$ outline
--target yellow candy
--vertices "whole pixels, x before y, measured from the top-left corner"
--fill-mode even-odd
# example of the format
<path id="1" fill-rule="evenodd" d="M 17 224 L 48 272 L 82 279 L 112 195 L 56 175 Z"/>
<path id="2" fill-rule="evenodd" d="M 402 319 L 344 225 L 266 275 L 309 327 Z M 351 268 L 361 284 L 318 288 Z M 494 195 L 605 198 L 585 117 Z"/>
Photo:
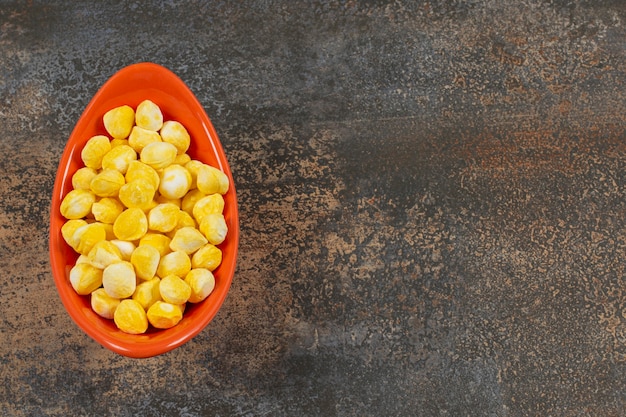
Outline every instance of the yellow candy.
<path id="1" fill-rule="evenodd" d="M 138 208 L 129 208 L 120 214 L 113 224 L 114 233 L 117 239 L 131 241 L 137 240 L 144 236 L 148 229 L 148 221 L 144 212 Z"/>
<path id="2" fill-rule="evenodd" d="M 129 261 L 132 254 L 136 247 L 134 243 L 129 241 L 125 241 L 116 239 L 109 240 L 119 249 L 122 257 L 122 260 Z"/>
<path id="3" fill-rule="evenodd" d="M 168 236 L 160 233 L 146 233 L 141 239 L 138 246 L 147 245 L 151 245 L 157 249 L 161 257 L 165 255 L 171 251 L 169 247 L 171 240 Z"/>
<path id="4" fill-rule="evenodd" d="M 100 316 L 107 319 L 113 319 L 116 308 L 120 305 L 120 300 L 116 298 L 110 297 L 103 288 L 99 288 L 91 293 L 91 306 L 94 311 Z"/>
<path id="5" fill-rule="evenodd" d="M 137 301 L 130 299 L 123 299 L 114 312 L 114 321 L 117 327 L 122 331 L 131 334 L 140 334 L 145 333 L 149 325 L 146 313 L 142 306 Z"/>
<path id="6" fill-rule="evenodd" d="M 191 294 L 188 301 L 192 303 L 197 303 L 202 301 L 210 295 L 215 286 L 215 278 L 210 270 L 201 268 L 192 269 L 186 276 L 184 281 L 191 287 Z"/>
<path id="7" fill-rule="evenodd" d="M 81 152 L 81 158 L 85 166 L 96 170 L 101 168 L 103 158 L 111 149 L 111 144 L 108 137 L 103 135 L 96 135 L 87 141 Z"/>
<path id="8" fill-rule="evenodd" d="M 159 287 L 160 279 L 156 277 L 148 281 L 144 281 L 137 285 L 136 289 L 132 297 L 132 299 L 140 303 L 143 308 L 147 311 L 154 303 L 161 300 L 160 290 Z"/>
<path id="9" fill-rule="evenodd" d="M 95 202 L 95 194 L 87 190 L 78 189 L 76 190 L 71 190 L 63 199 L 60 206 L 60 213 L 67 219 L 79 219 L 88 215 L 91 211 L 92 204 Z"/>
<path id="10" fill-rule="evenodd" d="M 114 169 L 125 175 L 130 162 L 137 159 L 137 154 L 133 148 L 128 145 L 120 145 L 112 148 L 102 159 L 102 169 Z"/>
<path id="11" fill-rule="evenodd" d="M 103 197 L 113 197 L 117 196 L 121 186 L 125 184 L 124 176 L 118 171 L 114 169 L 104 169 L 97 174 L 90 182 L 90 189 L 96 196 Z"/>
<path id="12" fill-rule="evenodd" d="M 183 198 L 190 188 L 191 184 L 191 175 L 183 166 L 174 164 L 163 169 L 163 171 L 160 180 L 159 190 L 160 194 L 166 198 L 175 199 Z"/>
<path id="13" fill-rule="evenodd" d="M 123 145 L 129 146 L 128 139 L 112 139 L 111 142 L 111 148 L 112 148 Z"/>
<path id="14" fill-rule="evenodd" d="M 182 304 L 186 303 L 191 295 L 191 288 L 181 277 L 174 275 L 168 275 L 160 280 L 159 288 L 162 299 L 167 302 L 173 304 Z"/>
<path id="15" fill-rule="evenodd" d="M 204 193 L 197 189 L 191 189 L 185 196 L 182 200 L 181 207 L 182 210 L 192 215 L 193 215 L 193 209 L 196 203 L 201 199 L 206 196 Z"/>
<path id="16" fill-rule="evenodd" d="M 199 222 L 208 214 L 221 214 L 223 211 L 225 203 L 222 195 L 218 193 L 214 193 L 201 198 L 196 203 L 193 208 L 192 212 L 195 219 Z"/>
<path id="17" fill-rule="evenodd" d="M 125 175 L 126 182 L 131 182 L 138 179 L 149 181 L 155 190 L 159 188 L 160 179 L 159 175 L 155 169 L 144 163 L 140 161 L 131 161 L 129 164 L 128 169 Z"/>
<path id="18" fill-rule="evenodd" d="M 114 298 L 123 299 L 132 296 L 136 288 L 136 276 L 132 263 L 125 261 L 111 264 L 103 270 L 102 281 L 102 285 L 108 295 Z"/>
<path id="19" fill-rule="evenodd" d="M 102 285 L 103 274 L 102 270 L 93 266 L 88 263 L 81 263 L 76 265 L 70 270 L 69 279 L 71 284 L 75 291 L 80 295 L 87 295 L 94 291 Z"/>
<path id="20" fill-rule="evenodd" d="M 103 135 L 91 137 L 80 153 L 85 166 L 72 175 L 72 189 L 61 202 L 60 212 L 67 220 L 60 230 L 64 239 L 80 256 L 68 275 L 72 285 L 80 295 L 91 294 L 91 308 L 102 317 L 113 320 L 120 330 L 132 334 L 144 334 L 150 323 L 157 329 L 171 328 L 182 320 L 187 301 L 195 303 L 205 300 L 215 287 L 213 272 L 222 262 L 222 251 L 216 246 L 226 238 L 227 226 L 223 215 L 224 195 L 229 189 L 229 179 L 222 171 L 191 158 L 187 153 L 191 138 L 185 127 L 177 121 L 163 121 L 163 114 L 155 103 L 145 99 L 134 111 L 130 106 L 120 106 L 110 110 L 103 116 L 104 127 L 113 140 Z"/>
<path id="21" fill-rule="evenodd" d="M 80 227 L 76 230 L 72 236 L 70 246 L 77 252 L 81 254 L 87 255 L 96 243 L 106 239 L 106 231 L 103 224 L 98 222 L 90 223 Z"/>
<path id="22" fill-rule="evenodd" d="M 61 232 L 64 239 L 66 243 L 72 247 L 74 246 L 74 242 L 72 238 L 77 229 L 88 224 L 84 219 L 73 219 L 65 222 L 61 228 Z"/>
<path id="23" fill-rule="evenodd" d="M 150 212 L 149 211 L 156 207 L 156 206 L 160 204 L 155 200 L 157 199 L 153 199 L 143 210 L 146 214 Z M 155 196 L 159 194 L 157 193 L 155 193 Z"/>
<path id="24" fill-rule="evenodd" d="M 106 235 L 105 239 L 110 241 L 115 239 L 116 237 L 113 230 L 113 225 L 111 224 L 99 222 L 98 223 L 104 228 Z"/>
<path id="25" fill-rule="evenodd" d="M 158 105 L 149 100 L 143 100 L 137 107 L 135 115 L 135 121 L 136 125 L 145 129 L 156 131 L 160 130 L 163 125 L 163 115 Z"/>
<path id="26" fill-rule="evenodd" d="M 133 266 L 134 266 L 137 277 L 143 280 L 150 280 L 155 276 L 159 263 L 161 257 L 159 251 L 154 246 L 148 245 L 140 245 L 133 251 L 130 261 Z"/>
<path id="27" fill-rule="evenodd" d="M 170 248 L 174 251 L 183 251 L 189 255 L 193 253 L 208 243 L 207 239 L 203 235 L 200 231 L 193 227 L 184 227 L 178 230 L 177 230 L 170 244 Z"/>
<path id="28" fill-rule="evenodd" d="M 170 231 L 166 233 L 168 237 L 173 239 L 177 231 L 182 228 L 187 227 L 191 227 L 197 230 L 197 222 L 193 218 L 193 217 L 186 212 L 180 210 L 177 215 L 177 219 L 176 226 Z"/>
<path id="29" fill-rule="evenodd" d="M 196 251 L 193 255 L 191 260 L 192 264 L 192 268 L 204 268 L 213 271 L 221 264 L 222 260 L 222 251 L 217 247 L 211 244 L 207 244 L 201 248 Z"/>
<path id="30" fill-rule="evenodd" d="M 149 229 L 152 230 L 162 232 L 169 232 L 176 226 L 178 218 L 177 215 L 180 210 L 176 205 L 169 203 L 162 204 L 159 204 L 148 212 L 148 221 Z"/>
<path id="31" fill-rule="evenodd" d="M 182 278 L 191 270 L 191 261 L 189 256 L 183 251 L 173 251 L 161 257 L 159 265 L 157 269 L 157 275 L 162 278 L 171 275 L 175 275 Z"/>
<path id="32" fill-rule="evenodd" d="M 81 253 L 77 259 L 75 265 L 81 264 L 82 263 L 91 264 L 88 257 L 86 255 L 82 255 Z"/>
<path id="33" fill-rule="evenodd" d="M 79 189 L 90 190 L 90 183 L 94 176 L 95 177 L 97 173 L 94 169 L 87 167 L 83 167 L 78 169 L 72 177 L 72 185 L 73 189 Z"/>
<path id="34" fill-rule="evenodd" d="M 130 146 L 138 153 L 140 153 L 146 145 L 156 142 L 160 142 L 162 141 L 161 137 L 158 132 L 151 130 L 144 129 L 138 126 L 134 126 L 132 130 L 128 139 Z"/>
<path id="35" fill-rule="evenodd" d="M 190 137 L 188 132 L 184 126 L 180 123 L 176 121 L 168 121 L 164 122 L 160 132 L 163 141 L 173 144 L 178 150 L 178 154 L 184 154 L 188 149 L 190 145 Z"/>
<path id="36" fill-rule="evenodd" d="M 197 172 L 197 188 L 207 195 L 217 193 L 224 194 L 228 191 L 229 185 L 229 179 L 223 172 L 216 168 L 205 164 L 200 166 Z"/>
<path id="37" fill-rule="evenodd" d="M 98 268 L 103 269 L 112 264 L 122 261 L 122 254 L 118 247 L 110 241 L 106 240 L 103 240 L 96 243 L 89 252 L 87 256 L 90 264 Z"/>
<path id="38" fill-rule="evenodd" d="M 157 301 L 147 310 L 147 317 L 150 324 L 154 327 L 160 329 L 167 329 L 175 326 L 182 320 L 183 314 L 180 308 L 176 305 L 161 301 Z"/>
<path id="39" fill-rule="evenodd" d="M 128 208 L 139 208 L 146 211 L 151 205 L 155 194 L 155 190 L 150 182 L 144 179 L 136 179 L 123 185 L 119 190 L 118 196 L 121 202 Z"/>
<path id="40" fill-rule="evenodd" d="M 204 234 L 210 244 L 218 245 L 224 241 L 226 237 L 228 230 L 225 220 L 224 216 L 221 214 L 208 214 L 204 216 L 200 223 L 200 231 Z"/>
<path id="41" fill-rule="evenodd" d="M 173 163 L 174 164 L 180 165 L 184 167 L 187 163 L 191 161 L 191 157 L 186 153 L 182 153 L 184 154 L 178 154 L 175 159 Z"/>
<path id="42" fill-rule="evenodd" d="M 92 213 L 95 219 L 100 222 L 109 224 L 113 224 L 116 218 L 122 213 L 125 208 L 120 201 L 114 198 L 105 197 L 96 202 L 92 206 Z"/>
<path id="43" fill-rule="evenodd" d="M 189 171 L 192 177 L 192 180 L 191 189 L 196 189 L 197 187 L 197 175 L 200 168 L 201 167 L 206 164 L 202 162 L 197 160 L 191 160 L 185 164 L 185 168 Z"/>
<path id="44" fill-rule="evenodd" d="M 156 142 L 148 144 L 144 147 L 140 154 L 140 161 L 146 164 L 157 170 L 162 169 L 172 164 L 176 157 L 177 153 L 177 148 L 172 144 L 164 142 Z"/>
<path id="45" fill-rule="evenodd" d="M 135 113 L 131 106 L 126 105 L 122 105 L 106 112 L 103 117 L 104 126 L 109 135 L 115 139 L 123 139 L 128 137 L 134 124 Z"/>
<path id="46" fill-rule="evenodd" d="M 154 200 L 157 204 L 161 204 L 170 203 L 180 208 L 182 203 L 182 199 L 171 199 L 161 195 L 158 192 Z"/>

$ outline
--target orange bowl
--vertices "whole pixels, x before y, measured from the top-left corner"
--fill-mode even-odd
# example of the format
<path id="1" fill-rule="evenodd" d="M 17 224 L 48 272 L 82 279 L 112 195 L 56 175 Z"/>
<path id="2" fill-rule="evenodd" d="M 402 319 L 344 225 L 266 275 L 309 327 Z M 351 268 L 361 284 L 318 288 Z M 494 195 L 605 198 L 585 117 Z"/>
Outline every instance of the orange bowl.
<path id="1" fill-rule="evenodd" d="M 223 149 L 213 126 L 198 100 L 181 79 L 164 67 L 151 63 L 138 63 L 124 68 L 112 76 L 95 95 L 82 114 L 70 136 L 60 160 L 53 190 L 50 215 L 50 235 L 49 248 L 53 277 L 62 302 L 71 317 L 82 330 L 103 346 L 124 356 L 139 358 L 155 356 L 169 351 L 185 343 L 202 331 L 215 316 L 223 303 L 229 291 L 235 270 L 239 237 L 239 224 L 236 195 L 232 174 Z M 165 120 L 177 120 L 186 127 L 191 137 L 191 143 L 188 153 L 191 157 L 222 170 L 230 179 L 230 188 L 224 196 L 225 203 L 224 214 L 228 228 L 227 239 L 219 246 L 223 254 L 222 264 L 214 271 L 215 288 L 208 298 L 197 304 L 188 304 L 181 322 L 172 328 L 164 330 L 150 329 L 145 334 L 131 335 L 118 330 L 113 321 L 102 318 L 91 309 L 89 296 L 77 295 L 69 281 L 69 271 L 74 265 L 78 256 L 62 237 L 61 228 L 65 221 L 59 210 L 62 199 L 72 188 L 72 176 L 83 164 L 80 153 L 87 140 L 96 134 L 106 134 L 102 119 L 106 111 L 125 104 L 134 108 L 146 98 L 160 106 Z"/>

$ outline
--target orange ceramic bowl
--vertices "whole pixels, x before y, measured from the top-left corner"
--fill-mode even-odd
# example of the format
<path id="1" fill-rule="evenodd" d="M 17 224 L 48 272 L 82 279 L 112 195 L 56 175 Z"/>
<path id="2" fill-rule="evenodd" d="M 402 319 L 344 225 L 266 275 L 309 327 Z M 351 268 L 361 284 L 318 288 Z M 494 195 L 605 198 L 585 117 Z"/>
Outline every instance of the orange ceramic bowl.
<path id="1" fill-rule="evenodd" d="M 139 358 L 155 356 L 171 350 L 185 343 L 202 331 L 215 316 L 226 298 L 235 272 L 239 235 L 239 225 L 236 194 L 232 175 L 223 149 L 213 126 L 198 100 L 181 79 L 164 67 L 151 63 L 139 63 L 124 68 L 112 76 L 102 87 L 87 106 L 72 132 L 61 158 L 56 176 L 51 203 L 49 248 L 53 277 L 62 302 L 71 317 L 82 330 L 106 348 L 125 356 Z M 223 253 L 222 263 L 214 272 L 216 284 L 213 292 L 201 303 L 188 305 L 181 322 L 175 327 L 164 330 L 149 329 L 147 333 L 140 335 L 127 334 L 117 329 L 113 321 L 102 318 L 91 309 L 89 296 L 81 296 L 76 293 L 69 282 L 69 272 L 78 256 L 65 242 L 61 233 L 61 228 L 65 221 L 59 210 L 62 199 L 72 188 L 71 178 L 75 171 L 83 166 L 80 153 L 87 140 L 96 134 L 107 134 L 101 119 L 107 110 L 126 104 L 134 108 L 144 99 L 149 99 L 159 105 L 166 120 L 180 121 L 187 129 L 191 137 L 191 145 L 188 152 L 191 157 L 221 169 L 230 179 L 230 189 L 224 197 L 225 203 L 224 214 L 228 228 L 227 239 L 219 246 Z"/>

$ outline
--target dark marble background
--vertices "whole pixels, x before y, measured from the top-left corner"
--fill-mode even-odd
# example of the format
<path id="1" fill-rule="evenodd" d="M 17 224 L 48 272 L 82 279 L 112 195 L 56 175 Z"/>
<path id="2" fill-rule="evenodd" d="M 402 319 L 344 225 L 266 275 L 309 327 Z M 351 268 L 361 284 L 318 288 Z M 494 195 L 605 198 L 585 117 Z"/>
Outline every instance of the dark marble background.
<path id="1" fill-rule="evenodd" d="M 170 1 L 0 1 L 0 415 L 13 416 L 620 416 L 626 415 L 626 94 L 626 2 L 581 0 L 327 1 Z M 63 309 L 52 280 L 48 255 L 48 221 L 51 192 L 57 164 L 72 128 L 94 93 L 117 69 L 143 60 L 169 67 L 189 85 L 212 119 L 233 168 L 241 218 L 240 256 L 231 292 L 217 318 L 195 339 L 168 354 L 144 360 L 129 359 L 107 351 L 80 331 Z"/>

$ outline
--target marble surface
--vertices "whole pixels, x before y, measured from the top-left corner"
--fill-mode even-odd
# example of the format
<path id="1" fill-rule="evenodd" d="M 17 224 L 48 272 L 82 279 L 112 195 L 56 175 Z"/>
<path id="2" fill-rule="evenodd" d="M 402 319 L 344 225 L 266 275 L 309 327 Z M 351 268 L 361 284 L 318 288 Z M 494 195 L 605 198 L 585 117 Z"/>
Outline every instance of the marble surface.
<path id="1" fill-rule="evenodd" d="M 0 313 L 0 414 L 8 416 L 75 415 L 158 416 L 626 416 L 626 189 L 626 3 L 619 1 L 562 0 L 388 1 L 269 1 L 227 1 L 101 2 L 79 1 L 0 1 Z M 118 69 L 145 60 L 167 66 L 188 84 L 212 119 L 233 169 L 241 219 L 240 256 L 231 291 L 216 319 L 192 341 L 169 353 L 141 361 L 109 352 L 80 331 L 62 307 L 52 279 L 48 255 L 48 214 L 54 175 L 67 138 L 93 93 Z"/>

